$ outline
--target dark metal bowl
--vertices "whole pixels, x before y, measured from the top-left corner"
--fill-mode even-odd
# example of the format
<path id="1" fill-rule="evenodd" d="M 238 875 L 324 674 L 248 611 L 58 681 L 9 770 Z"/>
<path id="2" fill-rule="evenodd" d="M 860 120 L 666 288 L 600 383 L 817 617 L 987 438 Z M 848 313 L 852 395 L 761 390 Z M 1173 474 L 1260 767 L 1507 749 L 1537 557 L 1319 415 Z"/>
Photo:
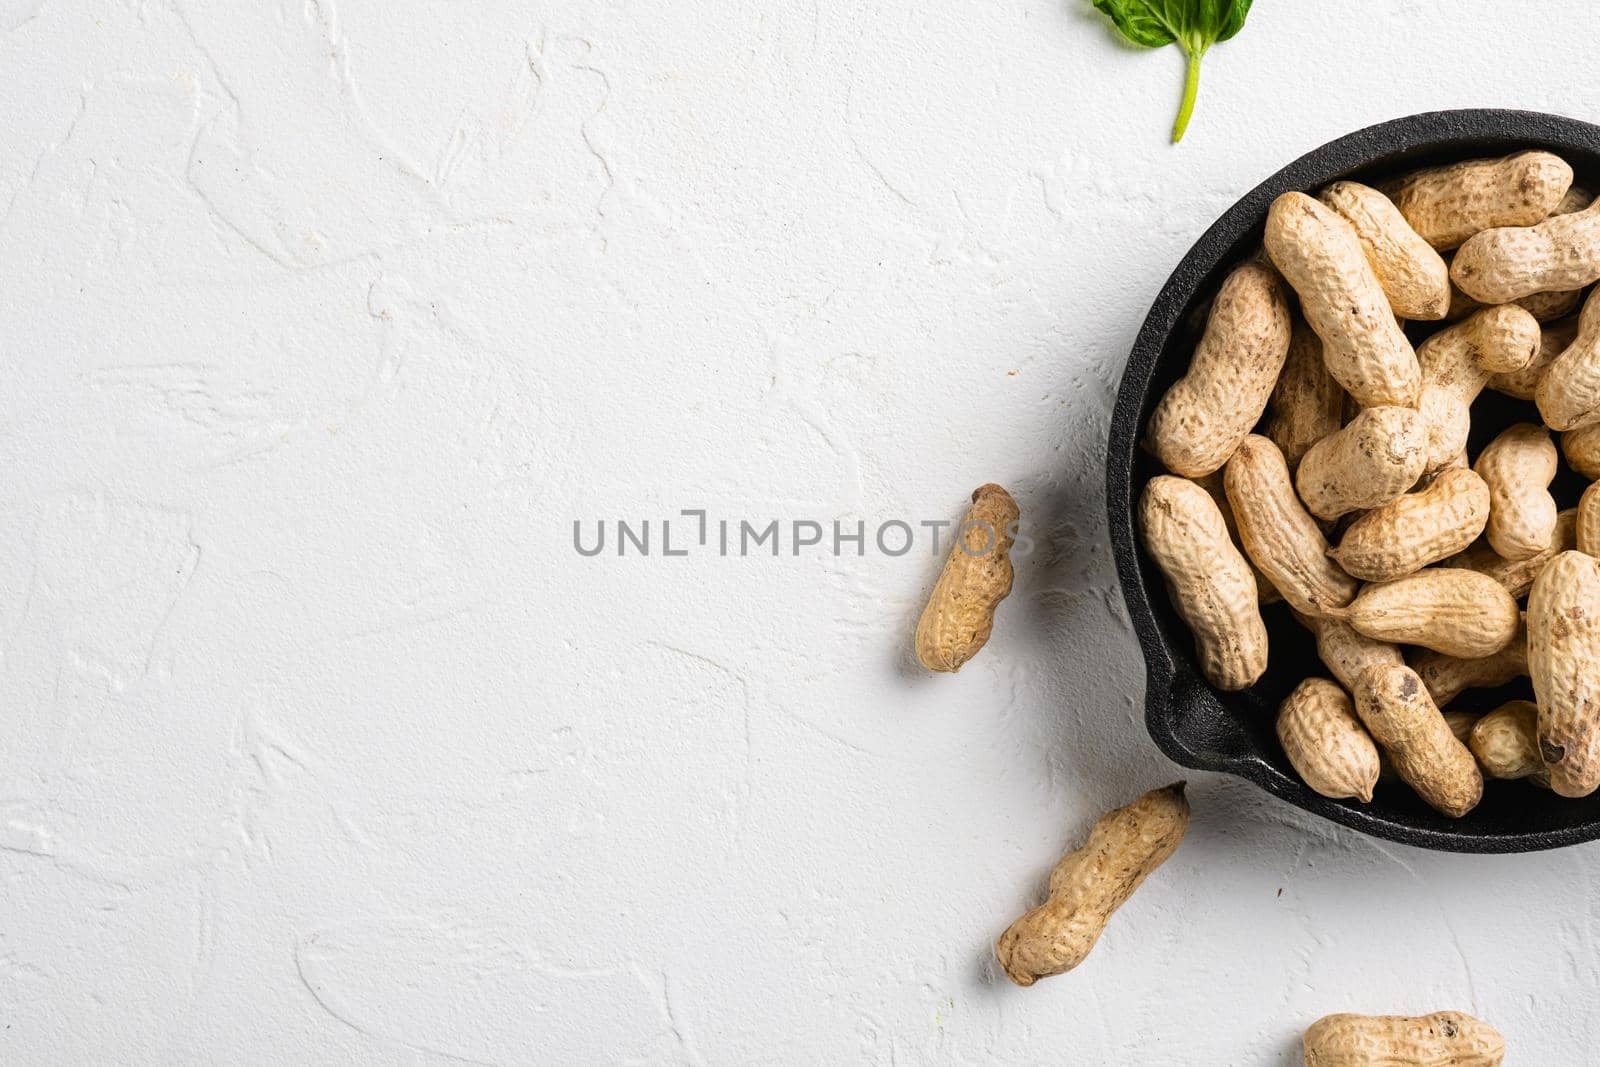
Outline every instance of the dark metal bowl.
<path id="1" fill-rule="evenodd" d="M 1600 126 L 1548 114 L 1503 110 L 1463 110 L 1422 114 L 1377 125 L 1337 139 L 1294 161 L 1241 198 L 1192 247 L 1159 293 L 1135 342 L 1120 387 L 1111 424 L 1107 464 L 1107 503 L 1111 540 L 1127 607 L 1147 665 L 1146 725 L 1167 756 L 1185 766 L 1237 775 L 1300 808 L 1376 836 L 1427 848 L 1466 852 L 1503 853 L 1553 848 L 1600 838 L 1600 795 L 1570 800 L 1522 782 L 1487 782 L 1483 803 L 1461 820 L 1438 815 L 1401 783 L 1382 783 L 1372 804 L 1325 799 L 1302 784 L 1274 736 L 1276 709 L 1292 687 L 1308 675 L 1327 675 L 1310 637 L 1279 604 L 1263 610 L 1272 642 L 1267 673 L 1249 690 L 1226 694 L 1209 687 L 1198 670 L 1191 635 L 1171 606 L 1160 572 L 1142 552 L 1132 504 L 1159 468 L 1138 445 L 1153 403 L 1187 367 L 1204 307 L 1229 269 L 1257 250 L 1269 204 L 1286 190 L 1313 192 L 1337 178 L 1378 181 L 1414 168 L 1535 148 L 1548 148 L 1572 163 L 1579 185 L 1600 192 Z M 1474 409 L 1474 449 L 1511 422 L 1538 418 L 1531 405 L 1486 390 Z M 1451 708 L 1486 709 L 1514 696 L 1531 696 L 1525 682 L 1502 690 L 1465 693 Z M 1553 488 L 1564 507 L 1574 503 L 1585 482 L 1564 467 Z"/>

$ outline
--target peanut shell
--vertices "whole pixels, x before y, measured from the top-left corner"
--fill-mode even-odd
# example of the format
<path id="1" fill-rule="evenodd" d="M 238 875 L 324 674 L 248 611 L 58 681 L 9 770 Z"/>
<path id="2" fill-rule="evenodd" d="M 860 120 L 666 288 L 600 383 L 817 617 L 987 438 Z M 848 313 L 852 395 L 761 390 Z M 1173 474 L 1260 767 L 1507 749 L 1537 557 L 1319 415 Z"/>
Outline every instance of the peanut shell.
<path id="1" fill-rule="evenodd" d="M 1440 566 L 1473 570 L 1494 577 L 1514 598 L 1519 599 L 1526 595 L 1538 574 L 1548 562 L 1561 552 L 1576 547 L 1577 508 L 1570 508 L 1559 512 L 1550 545 L 1536 556 L 1517 561 L 1507 560 L 1497 554 L 1487 543 L 1480 540 L 1462 552 L 1443 561 Z"/>
<path id="2" fill-rule="evenodd" d="M 1351 224 L 1395 314 L 1407 320 L 1435 320 L 1443 318 L 1449 309 L 1451 288 L 1448 267 L 1435 249 L 1412 229 L 1393 202 L 1377 190 L 1352 181 L 1335 182 L 1322 192 L 1320 200 Z"/>
<path id="3" fill-rule="evenodd" d="M 1234 546 L 1219 508 L 1205 490 L 1191 481 L 1173 476 L 1160 476 L 1149 481 L 1140 501 L 1141 530 L 1147 551 L 1165 576 L 1174 606 L 1195 637 L 1198 662 L 1207 679 L 1220 689 L 1231 691 L 1249 687 L 1265 671 L 1269 639 L 1259 611 L 1256 579 L 1240 550 Z"/>
<path id="4" fill-rule="evenodd" d="M 1384 187 L 1412 228 L 1438 250 L 1455 248 L 1480 231 L 1504 226 L 1531 226 L 1546 218 L 1561 204 L 1572 183 L 1572 167 L 1553 153 L 1529 150 L 1498 159 L 1473 160 L 1418 171 Z"/>
<path id="5" fill-rule="evenodd" d="M 1600 480 L 1600 423 L 1593 423 L 1580 428 L 1562 433 L 1560 441 L 1562 452 L 1569 465 L 1582 476 L 1591 480 Z"/>
<path id="6" fill-rule="evenodd" d="M 1290 315 L 1282 284 L 1273 268 L 1261 262 L 1247 262 L 1233 271 L 1223 283 L 1210 311 L 1206 327 L 1185 375 L 1169 389 L 1157 405 L 1147 425 L 1147 446 L 1171 472 L 1195 478 L 1216 471 L 1225 463 L 1239 443 L 1260 418 L 1282 369 L 1290 341 Z"/>
<path id="7" fill-rule="evenodd" d="M 1422 416 L 1412 408 L 1383 406 L 1364 409 L 1346 426 L 1318 442 L 1306 453 L 1294 476 L 1297 492 L 1309 511 L 1319 518 L 1332 520 L 1352 511 L 1373 509 L 1394 500 L 1413 486 L 1422 473 L 1427 459 L 1428 427 Z"/>
<path id="8" fill-rule="evenodd" d="M 1483 771 L 1491 778 L 1506 780 L 1532 778 L 1539 784 L 1547 784 L 1538 742 L 1538 709 L 1534 703 L 1524 700 L 1514 700 L 1504 704 L 1485 715 L 1474 724 L 1468 744 Z"/>
<path id="9" fill-rule="evenodd" d="M 1600 279 L 1600 203 L 1580 211 L 1551 217 L 1532 226 L 1500 227 L 1479 232 L 1461 245 L 1450 265 L 1451 281 L 1467 296 L 1486 304 L 1502 304 L 1541 292 L 1563 292 L 1582 288 Z"/>
<path id="10" fill-rule="evenodd" d="M 1497 369 L 1524 367 L 1536 358 L 1541 344 L 1541 327 L 1526 310 L 1513 306 L 1487 308 L 1429 337 L 1417 351 L 1423 380 L 1418 408 L 1431 426 L 1427 472 L 1440 469 L 1465 448 L 1470 427 L 1470 407 Z"/>
<path id="11" fill-rule="evenodd" d="M 1484 657 L 1463 658 L 1423 649 L 1412 658 L 1410 665 L 1422 680 L 1430 695 L 1440 707 L 1447 705 L 1468 689 L 1498 687 L 1528 675 L 1526 624 L 1524 619 L 1519 625 L 1516 635 L 1500 650 Z"/>
<path id="12" fill-rule="evenodd" d="M 1369 1016 L 1344 1013 L 1326 1016 L 1307 1029 L 1302 1043 L 1305 1067 L 1498 1067 L 1504 1059 L 1504 1040 L 1494 1028 L 1462 1012 L 1443 1011 L 1420 1017 L 1394 1016 Z"/>
<path id="13" fill-rule="evenodd" d="M 1357 236 L 1350 224 L 1323 204 L 1301 193 L 1291 192 L 1278 197 L 1269 209 L 1265 236 L 1265 251 L 1299 297 L 1303 316 L 1322 342 L 1324 359 L 1331 374 L 1362 406 L 1414 404 L 1422 382 L 1415 352 L 1401 330 Z"/>
<path id="14" fill-rule="evenodd" d="M 1575 541 L 1577 549 L 1591 556 L 1600 557 L 1600 481 L 1590 485 L 1581 496 L 1577 511 L 1575 534 Z"/>
<path id="15" fill-rule="evenodd" d="M 1559 509 L 1548 488 L 1558 469 L 1558 452 L 1549 432 L 1537 424 L 1519 423 L 1506 429 L 1483 448 L 1473 468 L 1489 488 L 1492 503 L 1484 535 L 1491 547 L 1504 559 L 1515 561 L 1533 558 L 1548 549 L 1553 542 Z"/>
<path id="16" fill-rule="evenodd" d="M 1600 420 L 1600 287 L 1588 296 L 1580 314 L 1577 336 L 1551 363 L 1539 380 L 1533 395 L 1542 419 L 1553 430 L 1567 431 Z"/>
<path id="17" fill-rule="evenodd" d="M 1381 766 L 1376 745 L 1356 715 L 1351 699 L 1341 687 L 1323 678 L 1309 678 L 1300 683 L 1281 704 L 1276 723 L 1276 733 L 1293 767 L 1309 787 L 1325 797 L 1370 802 Z"/>
<path id="18" fill-rule="evenodd" d="M 1358 517 L 1347 529 L 1331 555 L 1348 574 L 1370 581 L 1387 581 L 1409 574 L 1463 550 L 1485 529 L 1490 513 L 1492 495 L 1481 477 L 1470 469 L 1451 467 L 1441 472 L 1428 485 Z"/>
<path id="19" fill-rule="evenodd" d="M 1487 384 L 1493 390 L 1524 400 L 1534 400 L 1538 383 L 1550 365 L 1576 338 L 1578 331 L 1578 319 L 1574 317 L 1542 325 L 1539 353 L 1523 369 L 1512 372 L 1491 374 Z"/>
<path id="20" fill-rule="evenodd" d="M 1373 667 L 1362 676 L 1354 696 L 1357 713 L 1376 742 L 1381 746 L 1400 778 L 1410 785 L 1426 803 L 1449 817 L 1458 818 L 1470 811 L 1482 797 L 1482 775 L 1470 751 L 1455 735 L 1414 672 L 1403 666 Z"/>
<path id="21" fill-rule="evenodd" d="M 1322 357 L 1322 344 L 1314 332 L 1302 322 L 1294 323 L 1288 355 L 1269 402 L 1268 415 L 1262 432 L 1278 445 L 1291 469 L 1296 469 L 1305 452 L 1318 441 L 1339 429 L 1343 421 L 1344 390 L 1328 371 Z"/>
<path id="22" fill-rule="evenodd" d="M 1011 924 L 997 941 L 996 956 L 1006 975 L 1019 986 L 1030 986 L 1040 978 L 1063 973 L 1076 967 L 1092 950 L 1111 915 L 1128 899 L 1138 886 L 1178 848 L 1191 817 L 1182 781 L 1148 793 L 1098 819 L 1083 846 L 1063 856 L 1050 874 L 1048 899 Z"/>
<path id="23" fill-rule="evenodd" d="M 1405 664 L 1402 653 L 1395 645 L 1369 638 L 1357 632 L 1345 621 L 1333 618 L 1317 618 L 1296 614 L 1297 620 L 1315 635 L 1319 657 L 1342 686 L 1348 691 L 1353 690 L 1357 680 L 1364 671 L 1372 666 Z"/>
<path id="24" fill-rule="evenodd" d="M 1499 651 L 1516 638 L 1521 615 L 1514 599 L 1493 579 L 1473 571 L 1431 568 L 1388 582 L 1366 585 L 1350 607 L 1334 612 L 1357 631 L 1376 640 L 1421 646 L 1461 658 L 1487 657 Z"/>
<path id="25" fill-rule="evenodd" d="M 1282 454 L 1270 440 L 1257 434 L 1245 437 L 1225 469 L 1224 483 L 1245 552 L 1290 605 L 1303 614 L 1320 615 L 1351 602 L 1358 584 L 1329 558 L 1327 542 L 1319 526 L 1297 498 Z"/>
<path id="26" fill-rule="evenodd" d="M 1527 613 L 1529 670 L 1539 710 L 1539 745 L 1555 793 L 1570 797 L 1586 796 L 1600 786 L 1600 560 L 1579 551 L 1569 551 L 1556 556 L 1538 576 L 1530 593 Z"/>
<path id="27" fill-rule="evenodd" d="M 956 672 L 982 648 L 991 635 L 996 606 L 1012 591 L 1013 567 L 1009 557 L 1020 512 L 1012 497 L 1000 485 L 985 484 L 972 493 L 972 505 L 959 528 L 946 563 L 919 620 L 915 640 L 916 657 L 929 671 Z"/>

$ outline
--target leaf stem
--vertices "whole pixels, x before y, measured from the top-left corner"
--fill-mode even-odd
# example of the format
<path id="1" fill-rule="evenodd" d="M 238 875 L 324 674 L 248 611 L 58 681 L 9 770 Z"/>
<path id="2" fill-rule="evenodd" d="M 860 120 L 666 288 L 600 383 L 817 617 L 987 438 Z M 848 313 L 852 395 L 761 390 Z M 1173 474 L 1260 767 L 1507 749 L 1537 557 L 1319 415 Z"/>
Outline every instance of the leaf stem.
<path id="1" fill-rule="evenodd" d="M 1204 48 L 1191 50 L 1186 48 L 1188 57 L 1187 72 L 1184 93 L 1179 111 L 1172 131 L 1172 142 L 1176 144 L 1182 140 L 1193 112 L 1198 92 L 1201 61 L 1205 53 Z"/>

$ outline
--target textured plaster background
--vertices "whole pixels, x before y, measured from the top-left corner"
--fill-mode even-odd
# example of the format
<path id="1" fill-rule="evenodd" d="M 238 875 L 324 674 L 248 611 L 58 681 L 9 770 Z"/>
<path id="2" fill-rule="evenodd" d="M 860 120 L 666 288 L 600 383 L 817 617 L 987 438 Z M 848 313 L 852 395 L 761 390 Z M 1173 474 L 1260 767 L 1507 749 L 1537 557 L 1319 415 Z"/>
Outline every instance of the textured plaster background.
<path id="1" fill-rule="evenodd" d="M 1176 776 L 1142 732 L 1141 674 L 1103 539 L 1101 443 L 1121 362 L 1148 303 L 1181 253 L 1238 194 L 1298 153 L 1363 124 L 1434 107 L 1503 104 L 1600 117 L 1599 10 L 1584 3 L 1260 1 L 1243 35 L 1213 53 L 1189 142 L 1164 143 L 1182 76 L 1180 55 L 1120 48 L 1084 0 L 509 2 L 0 0 L 0 1060 L 9 1063 L 1288 1063 L 1304 1025 L 1328 1010 L 1472 1009 L 1497 1023 L 1521 1064 L 1583 1063 L 1600 1037 L 1595 946 L 1600 848 L 1504 859 L 1427 854 L 1334 830 L 1230 780 L 1197 776 L 1189 840 L 1119 916 L 1083 969 L 1023 992 L 994 976 L 988 946 L 1098 812 Z M 669 516 L 686 506 L 733 518 L 954 519 L 975 484 L 1006 483 L 1049 545 L 1025 561 L 990 648 L 958 677 L 924 677 L 906 665 L 910 628 L 939 563 L 930 557 L 578 558 L 571 521 Z"/>

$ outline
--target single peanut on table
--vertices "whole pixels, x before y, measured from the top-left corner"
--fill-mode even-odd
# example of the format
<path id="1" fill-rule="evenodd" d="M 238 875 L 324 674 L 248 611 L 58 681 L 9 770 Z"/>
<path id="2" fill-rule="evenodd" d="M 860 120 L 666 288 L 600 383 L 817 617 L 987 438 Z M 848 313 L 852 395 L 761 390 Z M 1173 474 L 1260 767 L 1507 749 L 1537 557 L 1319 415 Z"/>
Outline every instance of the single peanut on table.
<path id="1" fill-rule="evenodd" d="M 1236 268 L 1224 282 L 1211 308 L 1206 328 L 1184 376 L 1167 391 L 1150 417 L 1146 434 L 1150 450 L 1171 472 L 1191 478 L 1209 474 L 1222 466 L 1262 414 L 1284 364 L 1290 341 L 1290 316 L 1282 284 L 1270 265 L 1253 261 Z"/>
<path id="2" fill-rule="evenodd" d="M 1369 1016 L 1346 1013 L 1323 1016 L 1306 1031 L 1303 1041 L 1305 1067 L 1497 1067 L 1502 1063 L 1505 1049 L 1502 1036 L 1487 1024 L 1461 1012 L 1443 1011 L 1417 1017 L 1395 1016 Z"/>
<path id="3" fill-rule="evenodd" d="M 982 648 L 991 635 L 995 608 L 1012 591 L 1013 567 L 1009 557 L 1020 512 L 1012 497 L 1000 485 L 985 484 L 973 492 L 972 505 L 959 528 L 943 570 L 918 623 L 914 644 L 918 659 L 929 671 L 956 672 Z"/>
<path id="4" fill-rule="evenodd" d="M 1191 810 L 1184 796 L 1184 782 L 1148 792 L 1128 805 L 1106 814 L 1094 825 L 1085 844 L 1062 857 L 1051 873 L 1047 900 L 1018 919 L 998 938 L 996 957 L 1007 976 L 1019 986 L 1031 986 L 1037 979 L 1067 972 L 1080 964 L 1093 948 L 1112 914 L 1129 898 L 1139 885 L 1177 849 L 1187 828 Z"/>

